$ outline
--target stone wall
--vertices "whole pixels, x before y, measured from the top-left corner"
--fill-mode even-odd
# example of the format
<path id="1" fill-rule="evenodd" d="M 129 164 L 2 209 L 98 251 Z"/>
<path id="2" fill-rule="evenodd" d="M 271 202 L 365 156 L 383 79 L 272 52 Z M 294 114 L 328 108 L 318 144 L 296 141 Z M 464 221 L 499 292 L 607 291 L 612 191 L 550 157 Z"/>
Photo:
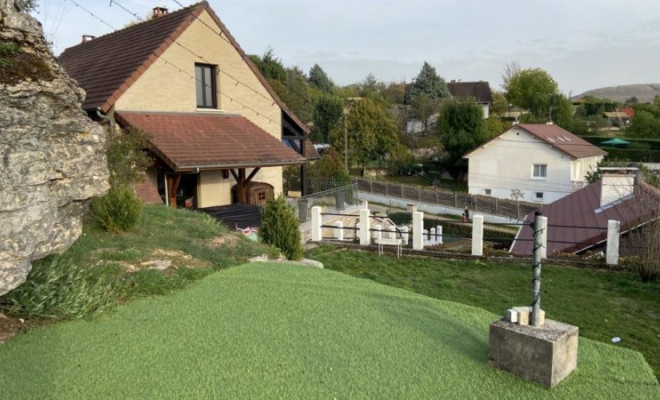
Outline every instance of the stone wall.
<path id="1" fill-rule="evenodd" d="M 101 195 L 109 189 L 107 165 L 104 150 L 106 135 L 104 128 L 90 120 L 81 108 L 84 93 L 57 63 L 44 38 L 40 24 L 30 16 L 20 11 L 13 0 L 0 0 L 0 296 L 24 282 L 34 260 L 66 250 L 82 233 L 82 216 L 91 197 Z"/>

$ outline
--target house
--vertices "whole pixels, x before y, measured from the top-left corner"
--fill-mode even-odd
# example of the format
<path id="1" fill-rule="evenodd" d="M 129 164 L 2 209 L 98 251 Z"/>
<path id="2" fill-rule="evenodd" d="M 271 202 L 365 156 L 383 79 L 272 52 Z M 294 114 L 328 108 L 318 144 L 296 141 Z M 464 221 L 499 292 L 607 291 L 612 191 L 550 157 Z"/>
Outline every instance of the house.
<path id="1" fill-rule="evenodd" d="M 625 237 L 631 230 L 640 228 L 659 217 L 660 190 L 644 182 L 639 171 L 635 168 L 604 168 L 602 179 L 541 208 L 541 213 L 548 218 L 547 254 L 551 255 L 560 253 L 579 254 L 592 249 L 597 249 L 606 246 L 609 220 L 619 221 L 621 235 Z M 534 213 L 530 213 L 518 233 L 509 252 L 519 255 L 533 255 L 533 232 L 530 224 L 534 219 Z M 625 241 L 620 251 L 626 251 Z"/>
<path id="2" fill-rule="evenodd" d="M 591 171 L 595 171 L 598 163 L 608 153 L 558 126 L 550 124 L 519 124 L 464 156 L 469 162 L 468 180 L 469 194 L 475 194 L 549 204 L 581 188 L 586 184 L 585 175 Z"/>
<path id="3" fill-rule="evenodd" d="M 627 112 L 621 111 L 615 111 L 613 112 L 604 112 L 602 116 L 606 119 L 611 126 L 622 127 L 627 127 L 630 123 L 631 118 Z"/>
<path id="4" fill-rule="evenodd" d="M 453 80 L 447 84 L 448 89 L 452 97 L 459 99 L 467 99 L 469 98 L 475 100 L 477 104 L 481 106 L 483 111 L 484 119 L 489 118 L 489 108 L 491 103 L 493 102 L 492 93 L 488 82 L 483 81 L 473 82 L 462 82 Z"/>
<path id="5" fill-rule="evenodd" d="M 82 43 L 65 50 L 59 58 L 62 65 L 87 93 L 83 106 L 90 116 L 100 122 L 108 121 L 113 127 L 136 128 L 149 134 L 155 164 L 147 172 L 147 181 L 136 185 L 136 191 L 141 198 L 156 202 L 160 199 L 171 206 L 206 208 L 241 203 L 259 204 L 272 194 L 277 195 L 283 191 L 282 172 L 284 166 L 293 165 L 303 166 L 310 159 L 319 157 L 308 138 L 309 130 L 282 102 L 209 5 L 205 1 L 171 13 L 163 7 L 156 7 L 150 20 L 96 38 L 85 36 Z M 304 180 L 304 167 L 300 169 Z"/>

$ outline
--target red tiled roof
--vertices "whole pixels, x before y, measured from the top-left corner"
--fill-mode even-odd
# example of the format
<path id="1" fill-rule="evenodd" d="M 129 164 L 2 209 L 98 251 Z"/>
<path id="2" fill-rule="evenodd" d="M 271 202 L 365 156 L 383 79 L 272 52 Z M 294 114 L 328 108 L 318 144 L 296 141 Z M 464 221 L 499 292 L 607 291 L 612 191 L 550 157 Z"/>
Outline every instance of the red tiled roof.
<path id="1" fill-rule="evenodd" d="M 172 168 L 179 171 L 198 168 L 205 169 L 218 169 L 242 167 L 257 167 L 278 166 L 305 163 L 306 159 L 274 137 L 242 116 L 221 114 L 173 113 L 120 112 L 115 114 L 118 122 L 123 126 L 137 128 L 149 134 L 155 153 Z"/>
<path id="2" fill-rule="evenodd" d="M 625 232 L 635 227 L 649 222 L 658 217 L 657 211 L 660 204 L 660 194 L 657 189 L 645 183 L 635 186 L 633 196 L 600 211 L 600 198 L 602 183 L 599 181 L 558 200 L 541 208 L 542 215 L 548 218 L 548 244 L 547 252 L 549 256 L 556 253 L 575 253 L 586 249 L 607 239 L 608 220 L 618 220 L 621 224 L 621 233 Z M 533 231 L 529 224 L 534 220 L 534 213 L 530 213 L 525 218 L 525 224 L 520 231 L 512 247 L 511 253 L 521 255 L 531 255 L 533 251 Z"/>
<path id="3" fill-rule="evenodd" d="M 169 46 L 173 44 L 187 27 L 188 27 L 205 9 L 219 26 L 223 34 L 235 48 L 283 112 L 306 134 L 310 133 L 309 128 L 299 120 L 277 95 L 255 65 L 249 58 L 206 1 L 204 1 L 172 13 L 96 38 L 88 42 L 67 49 L 60 55 L 59 60 L 67 72 L 88 94 L 83 106 L 84 110 L 100 107 L 106 113 L 115 102 Z M 315 158 L 319 157 L 312 147 L 307 154 L 311 154 Z"/>
<path id="4" fill-rule="evenodd" d="M 148 204 L 163 204 L 163 200 L 160 196 L 157 189 L 152 182 L 145 177 L 143 177 L 142 180 L 139 180 L 134 183 L 134 188 L 137 196 L 143 203 Z"/>
<path id="5" fill-rule="evenodd" d="M 576 159 L 597 156 L 603 156 L 608 153 L 583 139 L 575 135 L 556 125 L 538 124 L 520 124 L 513 127 L 520 128 L 560 151 L 561 151 Z"/>
<path id="6" fill-rule="evenodd" d="M 479 103 L 492 103 L 492 93 L 488 82 L 482 81 L 477 82 L 451 82 L 447 84 L 448 90 L 453 97 L 462 98 L 472 98 Z"/>

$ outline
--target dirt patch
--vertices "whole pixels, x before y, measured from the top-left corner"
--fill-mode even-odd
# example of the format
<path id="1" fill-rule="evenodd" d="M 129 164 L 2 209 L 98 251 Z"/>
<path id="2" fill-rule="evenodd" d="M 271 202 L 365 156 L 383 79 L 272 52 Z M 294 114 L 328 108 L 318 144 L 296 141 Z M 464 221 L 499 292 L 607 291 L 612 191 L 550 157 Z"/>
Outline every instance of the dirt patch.
<path id="1" fill-rule="evenodd" d="M 214 248 L 225 247 L 234 247 L 238 244 L 239 240 L 240 240 L 238 236 L 230 234 L 224 234 L 226 235 L 217 236 L 209 240 L 208 243 L 209 246 Z"/>
<path id="2" fill-rule="evenodd" d="M 1 345 L 11 338 L 30 329 L 47 324 L 47 321 L 35 321 L 12 317 L 4 314 L 0 313 L 0 345 Z"/>

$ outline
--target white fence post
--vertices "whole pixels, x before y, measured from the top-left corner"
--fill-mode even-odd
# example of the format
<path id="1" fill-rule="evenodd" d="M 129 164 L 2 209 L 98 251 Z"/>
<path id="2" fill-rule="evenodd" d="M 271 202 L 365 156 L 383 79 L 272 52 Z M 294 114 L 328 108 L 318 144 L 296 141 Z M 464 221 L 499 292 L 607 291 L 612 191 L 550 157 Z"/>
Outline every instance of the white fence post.
<path id="1" fill-rule="evenodd" d="M 440 225 L 438 225 L 436 229 L 437 239 L 437 243 L 439 244 L 443 244 L 443 236 L 442 238 L 443 232 L 443 227 Z"/>
<path id="2" fill-rule="evenodd" d="M 428 234 L 429 236 L 429 231 L 425 229 L 423 231 L 423 242 L 424 246 L 430 245 L 429 244 L 429 239 Z"/>
<path id="3" fill-rule="evenodd" d="M 371 243 L 370 238 L 371 234 L 370 229 L 370 211 L 367 207 L 359 210 L 359 214 L 360 218 L 359 227 L 360 231 L 359 235 L 360 241 L 360 245 L 367 246 Z"/>
<path id="4" fill-rule="evenodd" d="M 379 224 L 374 226 L 373 237 L 373 238 L 377 243 L 382 237 L 382 226 Z"/>
<path id="5" fill-rule="evenodd" d="M 389 230 L 388 235 L 388 239 L 396 239 L 396 227 L 394 226 L 389 226 L 388 229 Z"/>
<path id="6" fill-rule="evenodd" d="M 423 229 L 423 220 L 424 216 L 423 212 L 413 212 L 413 233 L 412 231 L 413 239 L 413 250 L 423 250 L 424 246 Z"/>
<path id="7" fill-rule="evenodd" d="M 437 244 L 436 228 L 431 228 L 430 231 L 430 239 L 429 241 L 431 245 L 433 245 Z"/>
<path id="8" fill-rule="evenodd" d="M 315 206 L 311 208 L 312 236 L 312 241 L 317 242 L 322 240 L 322 229 L 321 227 L 322 223 L 321 206 Z"/>
<path id="9" fill-rule="evenodd" d="M 620 221 L 613 220 L 609 220 L 608 223 L 607 249 L 606 254 L 606 261 L 608 265 L 618 265 L 619 252 L 620 240 Z"/>
<path id="10" fill-rule="evenodd" d="M 472 222 L 473 226 L 472 233 L 472 255 L 477 256 L 483 256 L 483 223 L 484 219 L 483 215 L 475 215 Z"/>
<path id="11" fill-rule="evenodd" d="M 408 245 L 409 241 L 409 227 L 407 226 L 402 226 L 399 228 L 402 234 L 403 244 Z"/>
<path id="12" fill-rule="evenodd" d="M 338 239 L 336 240 L 343 241 L 344 239 L 344 235 L 343 222 L 339 221 L 340 222 L 336 222 L 335 237 Z"/>

